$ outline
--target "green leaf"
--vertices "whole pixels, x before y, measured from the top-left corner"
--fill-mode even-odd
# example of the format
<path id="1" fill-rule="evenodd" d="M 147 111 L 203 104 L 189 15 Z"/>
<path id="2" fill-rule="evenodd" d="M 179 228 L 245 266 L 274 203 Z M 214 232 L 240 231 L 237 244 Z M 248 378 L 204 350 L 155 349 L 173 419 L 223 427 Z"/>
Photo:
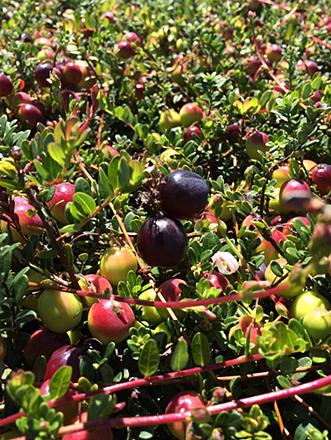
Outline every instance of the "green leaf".
<path id="1" fill-rule="evenodd" d="M 117 107 L 114 109 L 114 113 L 115 117 L 130 126 L 131 126 L 135 125 L 136 121 L 136 119 L 134 115 L 132 114 L 131 110 L 128 106 L 124 105 L 126 106 L 121 106 Z"/>
<path id="2" fill-rule="evenodd" d="M 210 348 L 208 339 L 203 333 L 199 332 L 194 335 L 192 342 L 192 353 L 193 359 L 196 365 L 200 366 L 204 366 L 208 364 L 211 358 L 211 355 Z"/>
<path id="3" fill-rule="evenodd" d="M 130 167 L 127 162 L 127 158 L 121 158 L 119 165 L 118 172 L 118 176 L 121 189 L 124 193 L 127 188 L 129 184 L 131 176 L 132 171 Z"/>
<path id="4" fill-rule="evenodd" d="M 100 167 L 99 172 L 98 182 L 99 190 L 100 197 L 106 199 L 112 197 L 113 193 L 112 187 L 111 186 L 110 181 L 107 176 L 102 167 Z"/>
<path id="5" fill-rule="evenodd" d="M 87 216 L 92 214 L 95 210 L 96 208 L 96 204 L 93 198 L 89 195 L 85 193 L 80 192 L 76 192 L 73 197 L 73 201 L 75 205 L 75 206 L 80 213 Z"/>
<path id="6" fill-rule="evenodd" d="M 116 399 L 111 395 L 99 395 L 94 397 L 89 407 L 88 412 L 88 421 L 103 419 L 107 418 L 111 413 L 115 405 Z"/>
<path id="7" fill-rule="evenodd" d="M 49 387 L 49 396 L 50 400 L 58 399 L 64 396 L 67 392 L 69 388 L 72 375 L 72 367 L 66 365 L 59 368 L 54 374 L 51 379 Z"/>
<path id="8" fill-rule="evenodd" d="M 173 354 L 171 358 L 171 367 L 172 371 L 179 371 L 183 369 L 187 366 L 189 358 L 188 349 L 188 345 L 186 341 L 183 337 L 180 337 L 177 344 Z"/>
<path id="9" fill-rule="evenodd" d="M 50 143 L 48 146 L 48 152 L 52 159 L 56 162 L 62 167 L 66 166 L 65 165 L 66 156 L 65 152 L 59 144 L 54 143 Z"/>
<path id="10" fill-rule="evenodd" d="M 28 278 L 26 274 L 28 272 L 29 268 L 24 268 L 16 275 L 13 281 L 13 289 L 15 293 L 15 298 L 16 304 L 19 304 L 27 291 L 28 287 Z"/>
<path id="11" fill-rule="evenodd" d="M 87 194 L 92 195 L 91 188 L 89 183 L 85 178 L 81 177 L 79 177 L 75 182 L 75 192 L 81 192 Z"/>
<path id="12" fill-rule="evenodd" d="M 158 347 L 156 341 L 153 339 L 149 339 L 144 345 L 142 350 L 141 350 L 138 362 L 138 366 L 140 373 L 146 376 L 150 376 L 154 374 L 157 370 L 160 362 L 160 357 Z"/>

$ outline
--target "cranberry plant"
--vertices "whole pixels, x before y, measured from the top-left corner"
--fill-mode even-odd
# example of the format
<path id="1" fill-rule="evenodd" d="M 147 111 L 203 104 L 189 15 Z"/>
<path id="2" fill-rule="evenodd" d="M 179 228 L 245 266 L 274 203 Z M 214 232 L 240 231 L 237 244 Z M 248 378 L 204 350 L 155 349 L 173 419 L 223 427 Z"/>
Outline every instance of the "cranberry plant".
<path id="1" fill-rule="evenodd" d="M 0 339 L 1 405 L 0 438 L 9 439 L 197 439 L 327 439 L 331 430 L 330 417 L 331 266 L 330 51 L 331 18 L 325 0 L 293 2 L 261 0 L 222 2 L 211 0 L 172 2 L 168 0 L 132 2 L 88 1 L 17 2 L 9 0 L 0 6 Z"/>

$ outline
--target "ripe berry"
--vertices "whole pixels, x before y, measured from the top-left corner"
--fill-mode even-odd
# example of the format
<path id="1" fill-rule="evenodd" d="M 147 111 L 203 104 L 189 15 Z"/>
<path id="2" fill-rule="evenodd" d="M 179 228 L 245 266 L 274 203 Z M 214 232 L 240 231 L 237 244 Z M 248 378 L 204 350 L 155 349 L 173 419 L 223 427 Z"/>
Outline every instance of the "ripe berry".
<path id="1" fill-rule="evenodd" d="M 92 335 L 104 344 L 107 344 L 112 341 L 117 343 L 121 342 L 127 338 L 129 333 L 130 328 L 135 324 L 135 316 L 131 308 L 128 304 L 110 300 L 99 300 L 91 306 L 88 316 L 88 323 L 89 329 Z"/>
<path id="2" fill-rule="evenodd" d="M 11 79 L 7 76 L 3 74 L 0 74 L 0 96 L 7 96 L 11 94 L 13 90 L 13 85 Z"/>
<path id="3" fill-rule="evenodd" d="M 317 188 L 321 195 L 325 195 L 329 193 L 331 189 L 331 165 L 327 164 L 318 164 L 310 170 L 311 177 L 313 182 L 317 187 Z"/>
<path id="4" fill-rule="evenodd" d="M 185 255 L 187 243 L 187 239 L 186 234 L 182 226 L 178 221 L 165 217 L 150 217 L 144 223 L 139 232 L 137 245 L 140 254 L 146 263 L 151 266 L 168 267 L 173 267 L 179 265 L 182 261 Z"/>
<path id="5" fill-rule="evenodd" d="M 135 55 L 135 51 L 133 46 L 131 42 L 127 41 L 122 41 L 117 44 L 117 52 L 119 57 L 123 59 L 128 59 L 134 56 Z"/>
<path id="6" fill-rule="evenodd" d="M 43 121 L 43 115 L 39 108 L 37 106 L 30 104 L 21 104 L 19 107 L 18 114 L 21 120 L 27 124 L 30 128 L 35 128 L 38 123 Z"/>
<path id="7" fill-rule="evenodd" d="M 71 63 L 69 63 L 64 66 L 62 73 L 62 79 L 65 84 L 76 85 L 80 83 L 83 78 L 83 76 L 81 68 L 77 64 Z"/>
<path id="8" fill-rule="evenodd" d="M 188 141 L 197 139 L 202 133 L 201 129 L 197 126 L 195 125 L 191 125 L 193 126 L 189 126 L 184 134 L 184 143 L 187 143 Z"/>
<path id="9" fill-rule="evenodd" d="M 170 215 L 180 219 L 189 219 L 202 212 L 208 201 L 208 186 L 204 179 L 197 174 L 190 171 L 182 170 L 178 170 L 165 177 L 160 186 L 160 198 L 163 209 Z"/>
<path id="10" fill-rule="evenodd" d="M 271 62 L 277 62 L 281 59 L 282 53 L 282 48 L 279 46 L 275 44 L 269 45 L 266 51 L 266 55 Z"/>
<path id="11" fill-rule="evenodd" d="M 168 404 L 165 410 L 166 414 L 175 413 L 179 413 L 193 410 L 199 408 L 205 408 L 205 403 L 202 398 L 198 393 L 191 391 L 183 391 L 172 398 Z M 179 421 L 168 424 L 168 428 L 171 433 L 176 439 L 181 440 L 186 439 L 187 422 L 183 421 Z"/>
<path id="12" fill-rule="evenodd" d="M 304 209 L 304 205 L 311 199 L 311 194 L 309 186 L 306 182 L 302 182 L 296 179 L 292 179 L 284 183 L 280 191 L 280 203 L 282 208 L 287 210 L 294 211 L 300 211 Z"/>
<path id="13" fill-rule="evenodd" d="M 124 35 L 123 40 L 128 42 L 133 43 L 139 46 L 142 44 L 142 40 L 141 39 L 136 33 L 132 32 L 129 32 Z"/>
<path id="14" fill-rule="evenodd" d="M 62 223 L 66 223 L 66 219 L 65 210 L 67 204 L 73 200 L 73 196 L 75 192 L 75 186 L 71 183 L 66 182 L 64 183 L 60 183 L 55 186 L 55 191 L 52 198 L 49 202 L 49 205 L 51 209 L 52 214 L 56 220 Z"/>
<path id="15" fill-rule="evenodd" d="M 52 65 L 48 63 L 41 63 L 36 66 L 35 71 L 35 78 L 38 83 L 40 87 L 50 87 L 50 82 L 49 84 L 48 80 L 53 69 Z"/>
<path id="16" fill-rule="evenodd" d="M 256 130 L 258 131 L 249 132 L 246 137 L 246 152 L 249 157 L 253 159 L 258 159 L 259 157 L 258 152 L 260 149 L 260 151 L 264 152 L 268 151 L 269 147 L 266 145 L 269 140 L 269 139 L 268 135 L 263 132 Z"/>

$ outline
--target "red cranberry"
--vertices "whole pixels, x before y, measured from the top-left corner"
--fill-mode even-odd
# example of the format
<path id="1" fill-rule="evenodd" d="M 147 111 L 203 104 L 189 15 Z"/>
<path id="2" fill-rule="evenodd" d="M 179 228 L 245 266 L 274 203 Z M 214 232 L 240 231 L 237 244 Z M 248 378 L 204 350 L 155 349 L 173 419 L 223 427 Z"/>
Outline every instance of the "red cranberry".
<path id="1" fill-rule="evenodd" d="M 317 186 L 317 188 L 321 195 L 325 195 L 329 193 L 331 190 L 331 165 L 327 164 L 319 164 L 315 166 L 314 166 L 310 172 L 313 183 Z"/>
<path id="2" fill-rule="evenodd" d="M 202 133 L 201 129 L 198 126 L 194 125 L 193 125 L 188 127 L 184 134 L 184 143 L 186 143 L 191 140 L 193 140 L 200 136 Z"/>
<path id="3" fill-rule="evenodd" d="M 135 51 L 132 45 L 129 41 L 122 41 L 117 44 L 117 49 L 119 57 L 123 59 L 128 59 L 135 55 Z"/>
<path id="4" fill-rule="evenodd" d="M 30 128 L 35 128 L 38 123 L 43 121 L 43 117 L 42 113 L 38 107 L 34 105 L 30 104 L 21 104 L 19 107 L 18 114 L 21 120 L 27 124 Z"/>
<path id="5" fill-rule="evenodd" d="M 128 42 L 133 43 L 139 46 L 142 44 L 142 40 L 141 39 L 136 33 L 132 32 L 129 32 L 124 35 L 123 40 L 127 41 Z"/>
<path id="6" fill-rule="evenodd" d="M 64 66 L 62 73 L 62 77 L 63 81 L 65 84 L 78 85 L 81 81 L 83 78 L 81 67 L 76 64 L 72 63 L 69 63 Z"/>

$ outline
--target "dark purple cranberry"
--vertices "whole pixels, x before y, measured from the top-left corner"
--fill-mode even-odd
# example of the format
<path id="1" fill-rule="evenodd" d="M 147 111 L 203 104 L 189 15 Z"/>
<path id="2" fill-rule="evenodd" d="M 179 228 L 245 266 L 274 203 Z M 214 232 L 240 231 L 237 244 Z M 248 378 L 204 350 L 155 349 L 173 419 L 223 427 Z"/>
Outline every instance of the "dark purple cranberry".
<path id="1" fill-rule="evenodd" d="M 197 174 L 190 171 L 182 170 L 178 170 L 171 173 L 164 178 L 160 185 L 160 196 L 162 207 L 166 213 L 176 218 L 183 219 L 188 219 L 192 218 L 196 215 L 201 213 L 207 204 L 208 200 L 208 186 L 204 179 Z"/>
<path id="2" fill-rule="evenodd" d="M 7 75 L 1 74 L 0 75 L 0 96 L 5 97 L 3 96 L 8 96 L 12 93 L 13 89 L 13 85 L 11 80 Z"/>
<path id="3" fill-rule="evenodd" d="M 240 140 L 241 136 L 241 124 L 239 123 L 234 123 L 229 125 L 228 125 L 225 131 L 225 135 L 227 139 L 231 142 L 237 142 Z"/>
<path id="4" fill-rule="evenodd" d="M 62 80 L 64 84 L 77 85 L 80 83 L 83 78 L 81 67 L 76 64 L 72 63 L 67 63 L 64 67 L 62 71 Z"/>
<path id="5" fill-rule="evenodd" d="M 19 107 L 18 114 L 20 119 L 24 122 L 31 128 L 35 128 L 38 123 L 43 121 L 43 117 L 42 113 L 39 108 L 34 105 L 30 104 L 21 104 Z"/>
<path id="6" fill-rule="evenodd" d="M 48 81 L 50 77 L 50 75 L 53 69 L 52 65 L 48 63 L 41 63 L 36 66 L 35 71 L 35 78 L 38 83 L 40 87 L 50 87 L 50 83 Z"/>
<path id="7" fill-rule="evenodd" d="M 149 217 L 139 231 L 137 244 L 139 253 L 146 263 L 151 266 L 166 267 L 173 267 L 179 265 L 184 258 L 186 250 L 187 242 L 186 234 L 180 222 L 166 217 Z"/>
<path id="8" fill-rule="evenodd" d="M 247 73 L 251 76 L 254 76 L 258 70 L 261 66 L 261 63 L 259 59 L 254 55 L 246 60 L 245 60 L 244 64 L 244 68 Z"/>
<path id="9" fill-rule="evenodd" d="M 135 51 L 132 44 L 128 41 L 122 41 L 117 44 L 117 46 L 118 56 L 123 59 L 128 59 L 135 55 Z"/>

